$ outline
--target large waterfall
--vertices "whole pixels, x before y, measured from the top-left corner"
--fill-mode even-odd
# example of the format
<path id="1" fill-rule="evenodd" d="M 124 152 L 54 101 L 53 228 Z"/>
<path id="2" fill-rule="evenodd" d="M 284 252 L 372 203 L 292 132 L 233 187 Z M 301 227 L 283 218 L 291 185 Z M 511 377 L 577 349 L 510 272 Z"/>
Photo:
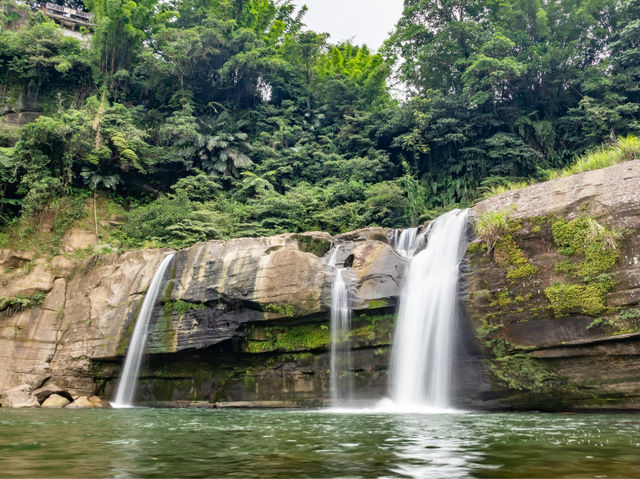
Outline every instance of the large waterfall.
<path id="1" fill-rule="evenodd" d="M 162 289 L 164 276 L 175 254 L 171 253 L 163 259 L 156 272 L 151 282 L 136 322 L 127 353 L 123 370 L 117 389 L 115 401 L 113 405 L 116 407 L 130 407 L 132 404 L 147 337 L 149 322 L 158 297 Z"/>
<path id="2" fill-rule="evenodd" d="M 327 261 L 327 265 L 335 269 L 335 275 L 331 289 L 331 325 L 330 379 L 331 407 L 344 407 L 352 398 L 353 387 L 352 380 L 351 353 L 350 333 L 351 329 L 351 312 L 347 282 L 344 278 L 348 271 L 343 267 L 337 267 L 338 256 L 340 245 L 334 247 Z"/>
<path id="3" fill-rule="evenodd" d="M 418 234 L 413 231 L 406 234 L 412 239 L 411 244 L 399 237 L 396 242 L 399 252 L 410 257 L 401 292 L 398 314 L 393 340 L 390 376 L 390 395 L 396 407 L 403 409 L 419 409 L 423 408 L 444 409 L 450 407 L 450 393 L 452 378 L 452 359 L 457 318 L 458 282 L 460 274 L 460 264 L 467 246 L 465 232 L 468 210 L 454 210 L 441 216 L 429 224 L 425 231 Z M 426 247 L 420 251 L 420 246 L 426 239 Z"/>

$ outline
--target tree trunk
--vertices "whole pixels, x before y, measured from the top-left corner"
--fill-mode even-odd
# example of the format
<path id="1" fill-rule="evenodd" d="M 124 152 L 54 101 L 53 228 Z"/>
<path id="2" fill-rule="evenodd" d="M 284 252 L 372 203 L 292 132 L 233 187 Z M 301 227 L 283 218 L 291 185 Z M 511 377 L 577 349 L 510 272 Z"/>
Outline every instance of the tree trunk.
<path id="1" fill-rule="evenodd" d="M 94 188 L 93 195 L 93 200 L 94 220 L 95 225 L 96 241 L 96 245 L 98 242 L 98 226 L 97 217 L 96 196 L 96 192 L 97 188 Z"/>
<path id="2" fill-rule="evenodd" d="M 98 110 L 94 119 L 92 126 L 95 132 L 95 150 L 99 150 L 101 139 L 101 123 L 102 117 L 104 113 L 104 105 L 106 98 L 106 93 L 104 90 L 102 93 L 101 99 Z"/>

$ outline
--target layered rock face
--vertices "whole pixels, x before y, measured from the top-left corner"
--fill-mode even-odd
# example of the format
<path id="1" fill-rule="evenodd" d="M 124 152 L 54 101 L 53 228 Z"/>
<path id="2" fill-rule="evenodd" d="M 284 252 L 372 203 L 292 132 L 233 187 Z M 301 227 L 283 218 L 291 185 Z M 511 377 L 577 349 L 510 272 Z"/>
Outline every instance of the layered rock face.
<path id="1" fill-rule="evenodd" d="M 355 361 L 362 376 L 359 381 L 377 395 L 382 392 L 393 320 L 392 316 L 405 262 L 387 243 L 388 230 L 372 228 L 337 237 L 322 233 L 288 234 L 271 237 L 200 243 L 178 252 L 166 278 L 165 288 L 151 322 L 148 364 L 141 381 L 142 400 L 163 401 L 199 400 L 234 401 L 286 401 L 290 404 L 320 404 L 327 395 L 329 334 L 328 315 L 333 269 L 326 266 L 323 259 L 334 241 L 342 243 L 341 260 L 351 266 L 356 329 L 353 334 L 358 350 Z M 75 397 L 99 392 L 106 397 L 113 396 L 121 363 L 146 291 L 155 271 L 168 250 L 145 250 L 117 255 L 100 255 L 76 263 L 61 257 L 33 260 L 31 255 L 3 250 L 4 281 L 3 298 L 45 298 L 25 307 L 11 306 L 5 309 L 0 325 L 0 391 L 27 383 L 34 389 L 53 381 Z"/>
<path id="2" fill-rule="evenodd" d="M 469 297 L 467 303 L 470 319 L 475 328 L 492 382 L 486 394 L 487 402 L 519 408 L 570 409 L 640 408 L 640 247 L 640 161 L 636 160 L 600 170 L 591 171 L 506 193 L 479 203 L 473 210 L 482 219 L 495 222 L 495 212 L 504 212 L 508 226 L 488 243 L 495 243 L 488 254 L 486 244 L 478 240 L 469 248 Z"/>
<path id="3" fill-rule="evenodd" d="M 457 351 L 456 393 L 462 406 L 486 408 L 636 408 L 640 406 L 640 245 L 637 230 L 640 225 L 640 160 L 508 192 L 477 204 L 473 210 L 479 221 L 500 224 L 493 234 L 482 234 L 471 244 L 464 267 L 466 289 L 461 299 L 468 314 L 460 325 L 463 346 Z M 148 354 L 142 371 L 139 400 L 162 405 L 208 405 L 311 406 L 324 404 L 329 395 L 329 303 L 334 271 L 323 261 L 332 244 L 341 243 L 339 263 L 348 267 L 354 312 L 352 339 L 354 385 L 361 398 L 380 398 L 386 391 L 388 360 L 397 299 L 407 262 L 390 247 L 391 230 L 370 228 L 336 236 L 320 232 L 205 242 L 177 252 L 151 321 Z M 44 405 L 49 393 L 77 400 L 82 396 L 113 397 L 123 359 L 143 297 L 158 266 L 169 250 L 145 250 L 80 259 L 35 257 L 28 252 L 0 251 L 0 298 L 7 298 L 0 313 L 0 392 L 17 388 L 25 401 Z"/>

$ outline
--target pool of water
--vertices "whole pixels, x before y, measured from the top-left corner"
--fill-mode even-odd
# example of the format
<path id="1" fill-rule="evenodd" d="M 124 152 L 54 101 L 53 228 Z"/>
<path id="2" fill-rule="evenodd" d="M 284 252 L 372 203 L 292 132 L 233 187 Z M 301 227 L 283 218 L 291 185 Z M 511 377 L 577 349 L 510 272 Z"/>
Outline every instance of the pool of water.
<path id="1" fill-rule="evenodd" d="M 318 411 L 131 409 L 108 410 L 0 410 L 0 477 L 201 477 L 274 478 L 336 478 L 577 477 L 638 477 L 640 471 L 640 414 L 503 414 L 467 413 L 435 414 L 341 413 Z"/>

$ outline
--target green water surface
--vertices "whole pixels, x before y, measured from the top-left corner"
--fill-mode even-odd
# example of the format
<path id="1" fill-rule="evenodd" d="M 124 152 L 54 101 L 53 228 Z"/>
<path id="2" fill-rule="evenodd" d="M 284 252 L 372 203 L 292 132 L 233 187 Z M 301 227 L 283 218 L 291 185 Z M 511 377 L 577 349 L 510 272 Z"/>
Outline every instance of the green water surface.
<path id="1" fill-rule="evenodd" d="M 0 410 L 0 477 L 117 477 L 349 478 L 564 477 L 640 477 L 640 414 L 486 414 L 482 413 L 415 415 L 368 413 L 353 414 L 316 411 L 133 409 L 108 410 Z"/>

